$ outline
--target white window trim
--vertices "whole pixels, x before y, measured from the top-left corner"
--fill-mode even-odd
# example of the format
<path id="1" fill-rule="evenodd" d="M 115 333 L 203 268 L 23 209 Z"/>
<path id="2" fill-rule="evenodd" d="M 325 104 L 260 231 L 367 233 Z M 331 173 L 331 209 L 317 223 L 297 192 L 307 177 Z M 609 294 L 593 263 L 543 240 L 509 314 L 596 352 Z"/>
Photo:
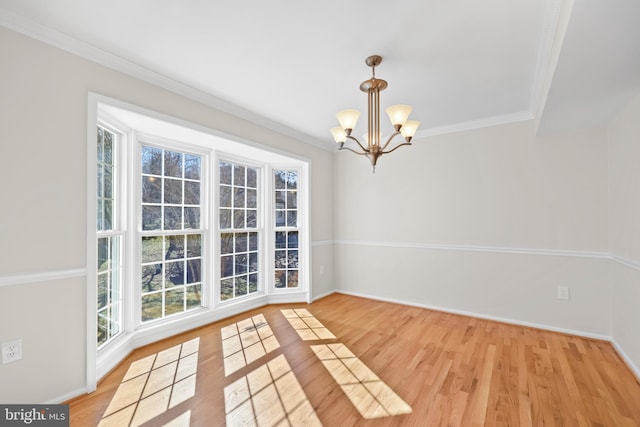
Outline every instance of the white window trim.
<path id="1" fill-rule="evenodd" d="M 308 159 L 240 138 L 227 135 L 215 130 L 97 94 L 88 92 L 87 146 L 87 344 L 87 392 L 95 391 L 98 381 L 136 348 L 239 313 L 271 303 L 311 302 L 311 252 L 308 205 L 309 165 Z M 125 283 L 123 287 L 123 333 L 116 339 L 102 347 L 99 353 L 96 347 L 97 332 L 96 305 L 96 231 L 95 226 L 96 210 L 96 153 L 95 134 L 99 116 L 103 116 L 102 106 L 108 109 L 120 109 L 193 132 L 198 132 L 218 139 L 224 138 L 226 146 L 218 150 L 212 148 L 208 156 L 209 168 L 209 182 L 203 190 L 209 202 L 206 214 L 200 216 L 208 221 L 208 231 L 203 258 L 208 260 L 203 267 L 203 308 L 189 311 L 156 322 L 140 323 L 139 308 L 134 291 L 136 287 Z M 259 201 L 264 208 L 259 210 L 259 219 L 262 232 L 260 279 L 262 290 L 249 296 L 223 302 L 219 302 L 219 245 L 213 240 L 219 237 L 217 186 L 218 178 L 218 163 L 220 158 L 260 168 Z M 304 212 L 299 212 L 300 228 L 300 278 L 302 287 L 274 290 L 272 274 L 267 274 L 273 263 L 274 236 L 270 236 L 273 227 L 267 226 L 272 218 L 273 198 L 264 195 L 271 192 L 273 185 L 266 182 L 272 180 L 273 169 L 300 170 L 300 185 L 299 204 L 305 207 Z M 121 219 L 125 234 L 123 246 L 124 268 L 123 275 L 125 282 L 140 273 L 136 262 L 139 250 L 137 224 L 126 223 L 127 218 L 138 218 L 139 203 L 134 203 L 136 195 L 127 194 L 121 208 L 127 213 Z M 148 136 L 143 132 L 134 133 L 116 120 L 108 120 L 124 131 L 125 147 L 119 150 L 122 156 L 120 167 L 127 175 L 127 179 L 137 179 L 136 172 L 140 173 L 138 139 Z M 231 153 L 229 143 L 243 151 L 260 151 L 269 156 L 291 159 L 290 163 L 279 161 L 257 162 L 248 156 Z M 212 284 L 206 291 L 205 280 Z M 134 185 L 135 192 L 139 192 L 139 185 Z M 120 189 L 127 192 L 128 185 Z M 154 141 L 163 139 L 153 136 Z M 179 147 L 172 142 L 171 148 Z"/>

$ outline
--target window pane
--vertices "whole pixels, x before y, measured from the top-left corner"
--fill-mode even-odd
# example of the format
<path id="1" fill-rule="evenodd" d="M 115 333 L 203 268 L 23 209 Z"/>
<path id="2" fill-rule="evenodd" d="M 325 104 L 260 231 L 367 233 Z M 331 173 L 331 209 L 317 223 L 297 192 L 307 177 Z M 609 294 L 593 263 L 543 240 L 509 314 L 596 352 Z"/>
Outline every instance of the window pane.
<path id="1" fill-rule="evenodd" d="M 287 246 L 289 248 L 298 248 L 298 233 L 297 231 L 295 232 L 290 232 L 288 233 Z"/>
<path id="2" fill-rule="evenodd" d="M 166 236 L 165 241 L 166 253 L 164 257 L 167 260 L 180 259 L 184 258 L 184 236 L 180 235 L 173 236 Z"/>
<path id="3" fill-rule="evenodd" d="M 247 208 L 257 208 L 257 190 L 252 189 L 248 189 L 246 195 L 247 193 Z"/>
<path id="4" fill-rule="evenodd" d="M 232 165 L 229 163 L 224 162 L 220 162 L 219 175 L 220 184 L 232 185 Z"/>
<path id="5" fill-rule="evenodd" d="M 276 227 L 281 227 L 285 226 L 286 222 L 285 220 L 286 216 L 286 212 L 281 210 L 275 212 L 275 223 Z"/>
<path id="6" fill-rule="evenodd" d="M 196 156 L 185 154 L 184 158 L 185 166 L 185 178 L 188 179 L 200 180 L 200 166 L 201 160 L 199 156 Z"/>
<path id="7" fill-rule="evenodd" d="M 239 255 L 235 255 L 234 262 L 235 260 L 235 275 L 244 275 L 247 271 L 247 255 L 245 254 L 241 254 Z"/>
<path id="8" fill-rule="evenodd" d="M 104 177 L 103 175 L 104 183 L 103 188 L 104 192 L 103 197 L 109 199 L 113 198 L 113 169 L 110 165 L 105 165 L 104 168 Z"/>
<path id="9" fill-rule="evenodd" d="M 257 292 L 258 288 L 258 274 L 250 274 L 249 277 L 249 293 L 252 293 Z"/>
<path id="10" fill-rule="evenodd" d="M 295 191 L 288 191 L 287 194 L 287 209 L 297 209 L 297 192 Z"/>
<path id="11" fill-rule="evenodd" d="M 161 213 L 162 211 L 160 206 L 142 206 L 142 230 L 161 230 Z"/>
<path id="12" fill-rule="evenodd" d="M 256 233 L 249 233 L 249 251 L 257 251 L 258 249 L 258 234 Z"/>
<path id="13" fill-rule="evenodd" d="M 221 209 L 220 212 L 219 219 L 220 223 L 219 225 L 220 229 L 227 229 L 231 228 L 231 215 L 232 211 L 229 209 Z"/>
<path id="14" fill-rule="evenodd" d="M 102 231 L 104 230 L 103 211 L 103 201 L 99 199 L 97 200 L 96 221 L 96 230 L 98 231 Z"/>
<path id="15" fill-rule="evenodd" d="M 182 204 L 182 180 L 168 179 L 164 179 L 164 203 L 175 204 Z"/>
<path id="16" fill-rule="evenodd" d="M 278 248 L 286 248 L 286 242 L 287 236 L 286 238 L 287 233 L 285 232 L 276 232 L 275 247 Z"/>
<path id="17" fill-rule="evenodd" d="M 245 171 L 245 167 L 240 165 L 234 164 L 233 168 L 234 184 L 238 186 L 245 186 L 246 184 Z"/>
<path id="18" fill-rule="evenodd" d="M 197 234 L 193 235 L 187 235 L 187 257 L 200 257 L 202 252 L 201 251 L 202 240 L 201 235 Z"/>
<path id="19" fill-rule="evenodd" d="M 297 176 L 297 172 L 293 171 L 288 171 L 287 174 L 287 188 L 290 189 L 297 189 L 297 180 L 298 180 Z"/>
<path id="20" fill-rule="evenodd" d="M 258 271 L 258 252 L 248 253 L 249 258 L 248 265 L 248 272 L 254 272 Z"/>
<path id="21" fill-rule="evenodd" d="M 287 211 L 287 226 L 290 227 L 296 227 L 297 225 L 297 211 Z"/>
<path id="22" fill-rule="evenodd" d="M 234 297 L 233 293 L 234 283 L 232 278 L 230 279 L 225 279 L 221 280 L 221 300 L 224 301 L 230 299 Z"/>
<path id="23" fill-rule="evenodd" d="M 185 284 L 184 269 L 184 261 L 180 260 L 181 261 L 169 262 L 165 263 L 165 287 L 171 287 Z"/>
<path id="24" fill-rule="evenodd" d="M 287 287 L 291 288 L 292 287 L 298 287 L 298 271 L 296 270 L 291 270 L 287 271 Z"/>
<path id="25" fill-rule="evenodd" d="M 164 230 L 177 230 L 182 228 L 182 208 L 178 207 L 166 206 L 164 209 Z"/>
<path id="26" fill-rule="evenodd" d="M 220 186 L 219 193 L 219 203 L 220 207 L 231 207 L 231 193 L 232 195 L 231 187 L 227 186 Z"/>
<path id="27" fill-rule="evenodd" d="M 236 233 L 235 236 L 235 252 L 246 252 L 247 250 L 248 239 L 247 238 L 247 233 Z"/>
<path id="28" fill-rule="evenodd" d="M 113 204 L 112 200 L 103 200 L 103 224 L 104 230 L 112 230 L 113 224 Z"/>
<path id="29" fill-rule="evenodd" d="M 234 218 L 233 227 L 237 229 L 245 228 L 245 211 L 243 210 L 238 209 L 234 209 Z"/>
<path id="30" fill-rule="evenodd" d="M 141 299 L 142 313 L 141 317 L 142 321 L 146 321 L 161 318 L 162 316 L 162 299 L 163 293 L 159 292 L 153 294 L 143 295 Z"/>
<path id="31" fill-rule="evenodd" d="M 278 189 L 285 189 L 286 187 L 285 183 L 286 175 L 286 171 L 274 171 L 275 184 L 275 188 Z"/>
<path id="32" fill-rule="evenodd" d="M 163 275 L 163 266 L 162 262 L 157 264 L 149 265 L 142 267 L 142 273 L 141 288 L 143 293 L 150 292 L 162 289 Z"/>
<path id="33" fill-rule="evenodd" d="M 235 280 L 235 292 L 236 296 L 243 296 L 247 294 L 248 292 L 247 281 L 247 277 L 245 276 L 240 276 L 242 277 L 237 277 Z"/>
<path id="34" fill-rule="evenodd" d="M 151 237 L 142 237 L 142 263 L 155 262 L 162 261 L 163 257 L 163 238 L 158 236 Z"/>
<path id="35" fill-rule="evenodd" d="M 247 218 L 246 216 L 247 225 L 246 223 L 247 228 L 256 228 L 257 226 L 257 211 L 255 210 L 247 210 Z"/>
<path id="36" fill-rule="evenodd" d="M 187 266 L 186 283 L 190 284 L 193 283 L 201 282 L 201 259 L 193 259 L 186 262 Z"/>
<path id="37" fill-rule="evenodd" d="M 103 162 L 106 164 L 112 164 L 113 158 L 113 147 L 114 139 L 115 135 L 109 131 L 105 131 L 104 134 Z"/>
<path id="38" fill-rule="evenodd" d="M 161 203 L 161 189 L 162 179 L 157 177 L 149 176 L 142 176 L 142 203 Z"/>
<path id="39" fill-rule="evenodd" d="M 201 307 L 201 285 L 200 284 L 187 287 L 187 310 L 195 308 Z"/>
<path id="40" fill-rule="evenodd" d="M 274 279 L 274 286 L 277 288 L 284 288 L 286 285 L 286 270 L 275 270 Z"/>
<path id="41" fill-rule="evenodd" d="M 286 192 L 284 191 L 276 191 L 275 196 L 275 208 L 278 209 L 285 209 L 286 207 Z"/>
<path id="42" fill-rule="evenodd" d="M 109 245 L 109 238 L 99 238 L 97 246 L 98 264 L 98 272 L 106 271 L 110 268 L 110 264 L 111 258 L 110 260 Z"/>
<path id="43" fill-rule="evenodd" d="M 298 268 L 298 252 L 299 251 L 296 250 L 292 251 L 288 251 L 287 261 L 288 265 L 288 267 L 293 268 Z"/>
<path id="44" fill-rule="evenodd" d="M 200 205 L 200 182 L 185 181 L 184 186 L 185 186 L 184 203 L 191 205 Z"/>
<path id="45" fill-rule="evenodd" d="M 221 254 L 226 254 L 233 253 L 234 243 L 234 235 L 231 233 L 224 233 L 226 234 L 221 234 L 221 243 L 220 248 Z"/>
<path id="46" fill-rule="evenodd" d="M 257 170 L 253 168 L 247 168 L 247 185 L 245 186 L 252 188 L 257 188 Z"/>
<path id="47" fill-rule="evenodd" d="M 164 166 L 164 176 L 167 176 L 181 178 L 183 177 L 182 172 L 182 161 L 183 157 L 182 153 L 175 152 L 169 151 L 165 151 Z"/>
<path id="48" fill-rule="evenodd" d="M 142 173 L 147 174 L 162 175 L 162 150 L 160 149 L 146 146 L 142 146 Z"/>
<path id="49" fill-rule="evenodd" d="M 222 256 L 221 259 L 221 277 L 229 277 L 233 276 L 233 256 L 231 255 L 229 256 Z"/>
<path id="50" fill-rule="evenodd" d="M 166 292 L 165 307 L 165 316 L 167 316 L 184 311 L 184 289 L 181 288 L 179 289 L 170 290 Z"/>
<path id="51" fill-rule="evenodd" d="M 106 307 L 109 301 L 109 273 L 104 273 L 97 276 L 98 290 L 98 301 L 97 308 L 100 309 Z"/>
<path id="52" fill-rule="evenodd" d="M 243 188 L 235 188 L 234 186 L 234 207 L 238 208 L 242 208 L 246 206 L 245 199 L 245 189 Z"/>
<path id="53" fill-rule="evenodd" d="M 185 217 L 184 220 L 184 229 L 200 229 L 200 208 L 190 207 L 185 207 L 184 210 Z"/>

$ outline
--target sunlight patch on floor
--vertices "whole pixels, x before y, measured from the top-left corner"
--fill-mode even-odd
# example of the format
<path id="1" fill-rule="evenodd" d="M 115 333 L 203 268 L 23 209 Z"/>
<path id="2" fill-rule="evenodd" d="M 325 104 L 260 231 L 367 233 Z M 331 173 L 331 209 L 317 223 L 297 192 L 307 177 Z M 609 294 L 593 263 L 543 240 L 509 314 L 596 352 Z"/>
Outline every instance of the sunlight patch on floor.
<path id="1" fill-rule="evenodd" d="M 340 343 L 324 345 L 310 345 L 311 348 L 363 417 L 369 419 L 411 413 L 411 407 L 399 397 L 344 345 Z"/>
<path id="2" fill-rule="evenodd" d="M 228 376 L 265 355 L 277 349 L 280 345 L 263 315 L 260 314 L 222 328 L 221 330 L 224 362 L 225 376 Z"/>
<path id="3" fill-rule="evenodd" d="M 281 312 L 298 334 L 303 341 L 313 340 L 334 339 L 337 338 L 319 321 L 306 309 L 283 309 Z"/>
<path id="4" fill-rule="evenodd" d="M 119 427 L 128 425 L 138 426 L 160 415 L 195 395 L 197 367 L 198 363 L 199 337 L 133 362 L 130 366 L 102 418 L 99 427 Z M 184 414 L 168 424 L 174 426 L 184 426 Z M 190 412 L 186 417 L 190 418 Z"/>
<path id="5" fill-rule="evenodd" d="M 280 355 L 252 371 L 226 387 L 224 391 L 225 401 L 226 422 L 228 427 L 239 426 L 322 426 L 315 412 L 284 355 Z"/>

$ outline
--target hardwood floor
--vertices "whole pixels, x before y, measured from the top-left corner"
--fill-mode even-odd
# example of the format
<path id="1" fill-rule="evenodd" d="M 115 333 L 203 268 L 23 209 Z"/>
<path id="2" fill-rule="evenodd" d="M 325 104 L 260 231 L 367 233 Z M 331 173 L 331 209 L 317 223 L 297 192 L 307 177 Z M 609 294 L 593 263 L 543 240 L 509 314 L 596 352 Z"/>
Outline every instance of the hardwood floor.
<path id="1" fill-rule="evenodd" d="M 96 392 L 70 401 L 71 426 L 117 425 L 184 426 L 265 425 L 394 426 L 640 426 L 640 384 L 609 343 L 606 342 L 338 294 L 334 294 L 310 304 L 275 305 L 257 309 L 136 350 L 100 383 Z"/>

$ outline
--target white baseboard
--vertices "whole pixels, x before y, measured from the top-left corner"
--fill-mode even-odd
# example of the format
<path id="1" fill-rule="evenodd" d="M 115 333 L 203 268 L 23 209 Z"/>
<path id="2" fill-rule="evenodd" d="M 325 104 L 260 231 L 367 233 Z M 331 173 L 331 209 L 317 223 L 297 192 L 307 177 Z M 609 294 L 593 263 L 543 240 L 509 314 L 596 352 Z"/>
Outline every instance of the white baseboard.
<path id="1" fill-rule="evenodd" d="M 64 394 L 48 401 L 43 402 L 41 403 L 45 405 L 50 404 L 52 405 L 57 404 L 61 404 L 62 402 L 66 402 L 72 399 L 88 393 L 87 388 L 82 388 Z"/>
<path id="2" fill-rule="evenodd" d="M 611 339 L 611 343 L 616 351 L 627 365 L 633 373 L 638 381 L 640 382 L 640 369 L 634 363 L 631 359 L 625 352 L 621 346 L 619 345 L 615 339 Z"/>
<path id="3" fill-rule="evenodd" d="M 332 290 L 316 296 L 315 295 L 312 299 L 312 302 L 314 302 L 318 300 L 328 296 L 332 294 L 339 292 L 335 290 Z"/>
<path id="4" fill-rule="evenodd" d="M 478 313 L 438 306 L 429 305 L 382 297 L 374 296 L 362 293 L 340 290 L 335 292 L 344 294 L 376 300 L 404 305 L 417 307 L 437 311 L 460 315 L 522 326 L 545 330 L 595 339 L 607 341 L 613 340 L 610 336 L 552 326 L 550 325 L 540 324 Z"/>

